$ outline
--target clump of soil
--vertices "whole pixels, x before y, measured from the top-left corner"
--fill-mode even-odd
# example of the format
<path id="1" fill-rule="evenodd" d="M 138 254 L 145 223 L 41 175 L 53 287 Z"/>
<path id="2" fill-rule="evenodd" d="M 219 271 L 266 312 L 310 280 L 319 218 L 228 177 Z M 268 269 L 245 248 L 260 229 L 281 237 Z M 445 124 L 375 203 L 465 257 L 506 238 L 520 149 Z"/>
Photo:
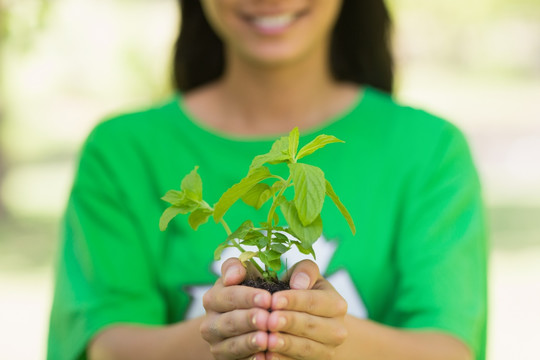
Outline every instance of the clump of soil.
<path id="1" fill-rule="evenodd" d="M 263 289 L 268 291 L 272 294 L 279 291 L 286 290 L 290 289 L 288 282 L 280 280 L 276 282 L 270 281 L 266 281 L 262 278 L 252 278 L 244 280 L 241 285 L 249 286 L 251 287 Z"/>

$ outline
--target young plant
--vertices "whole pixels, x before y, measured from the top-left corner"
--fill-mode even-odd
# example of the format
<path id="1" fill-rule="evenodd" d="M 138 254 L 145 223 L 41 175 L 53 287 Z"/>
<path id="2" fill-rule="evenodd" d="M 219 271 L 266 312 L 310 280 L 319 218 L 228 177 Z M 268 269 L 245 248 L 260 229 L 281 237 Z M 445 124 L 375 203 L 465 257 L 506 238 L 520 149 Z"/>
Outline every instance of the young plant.
<path id="1" fill-rule="evenodd" d="M 197 166 L 183 178 L 180 190 L 169 190 L 162 199 L 171 204 L 163 213 L 160 220 L 160 228 L 163 232 L 171 220 L 178 214 L 189 214 L 188 222 L 195 231 L 212 216 L 216 223 L 221 223 L 227 234 L 227 238 L 216 249 L 214 255 L 215 260 L 219 260 L 224 249 L 235 246 L 240 252 L 239 258 L 245 266 L 248 261 L 257 269 L 267 282 L 278 282 L 277 272 L 282 268 L 281 256 L 294 247 L 304 254 L 310 254 L 315 258 L 313 243 L 321 236 L 323 228 L 321 213 L 326 195 L 333 201 L 355 234 L 355 225 L 349 213 L 336 194 L 320 168 L 298 161 L 331 143 L 344 142 L 331 135 L 320 135 L 299 150 L 299 128 L 294 128 L 289 134 L 276 140 L 268 153 L 256 156 L 251 163 L 247 176 L 227 190 L 213 208 L 202 198 L 202 181 L 197 171 Z M 257 226 L 249 218 L 232 232 L 223 217 L 231 206 L 240 199 L 257 210 L 270 200 L 271 202 L 266 220 Z M 286 179 L 273 174 L 265 164 L 274 164 L 286 163 L 290 174 Z M 284 195 L 287 189 L 294 189 L 294 197 L 290 200 Z M 278 208 L 288 226 L 279 226 L 280 218 Z M 262 267 L 254 259 L 259 258 Z M 249 246 L 253 251 L 245 250 Z"/>

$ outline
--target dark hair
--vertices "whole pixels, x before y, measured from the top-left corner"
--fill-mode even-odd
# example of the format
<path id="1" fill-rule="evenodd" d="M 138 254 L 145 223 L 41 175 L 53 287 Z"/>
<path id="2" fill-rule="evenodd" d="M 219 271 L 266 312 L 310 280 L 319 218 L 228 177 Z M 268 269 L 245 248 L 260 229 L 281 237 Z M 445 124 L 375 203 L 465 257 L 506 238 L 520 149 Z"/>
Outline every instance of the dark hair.
<path id="1" fill-rule="evenodd" d="M 368 85 L 391 94 L 393 86 L 393 62 L 390 46 L 390 32 L 391 22 L 389 14 L 383 0 L 343 0 L 343 4 L 332 35 L 330 57 L 331 70 L 337 80 L 349 81 L 362 85 Z M 198 0 L 180 0 L 181 10 L 181 21 L 180 32 L 174 51 L 174 84 L 179 91 L 186 92 L 220 77 L 224 70 L 224 52 L 222 42 L 208 23 Z"/>

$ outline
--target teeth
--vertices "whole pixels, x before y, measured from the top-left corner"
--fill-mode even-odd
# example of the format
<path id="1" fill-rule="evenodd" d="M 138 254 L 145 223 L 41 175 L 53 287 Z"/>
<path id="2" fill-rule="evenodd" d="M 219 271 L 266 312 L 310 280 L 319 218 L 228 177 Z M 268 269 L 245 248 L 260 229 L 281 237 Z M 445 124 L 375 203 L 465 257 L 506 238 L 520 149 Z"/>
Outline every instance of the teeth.
<path id="1" fill-rule="evenodd" d="M 258 17 L 253 19 L 253 23 L 257 26 L 261 28 L 268 29 L 280 28 L 289 25 L 294 19 L 294 14 L 291 13 L 283 15 L 275 16 Z"/>

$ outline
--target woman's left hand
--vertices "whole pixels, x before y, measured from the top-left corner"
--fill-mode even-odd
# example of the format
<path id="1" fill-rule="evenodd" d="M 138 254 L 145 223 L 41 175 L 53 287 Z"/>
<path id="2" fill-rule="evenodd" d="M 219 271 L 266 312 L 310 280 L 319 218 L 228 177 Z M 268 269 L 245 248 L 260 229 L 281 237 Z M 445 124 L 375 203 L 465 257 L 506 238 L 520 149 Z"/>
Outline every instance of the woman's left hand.
<path id="1" fill-rule="evenodd" d="M 335 349 L 345 341 L 347 334 L 344 319 L 347 312 L 347 303 L 326 279 L 322 277 L 316 264 L 308 259 L 297 264 L 291 271 L 290 282 L 291 290 L 277 292 L 272 297 L 272 311 L 267 322 L 269 330 L 267 360 L 312 359 L 333 359 Z"/>

